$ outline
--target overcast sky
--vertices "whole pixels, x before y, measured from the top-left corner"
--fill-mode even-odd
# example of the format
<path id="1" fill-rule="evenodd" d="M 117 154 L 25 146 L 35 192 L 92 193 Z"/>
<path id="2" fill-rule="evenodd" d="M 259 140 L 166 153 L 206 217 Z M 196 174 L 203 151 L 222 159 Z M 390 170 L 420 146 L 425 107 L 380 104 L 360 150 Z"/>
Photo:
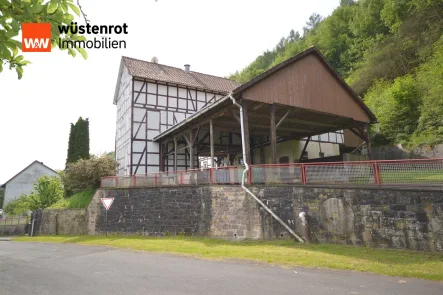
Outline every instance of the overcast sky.
<path id="1" fill-rule="evenodd" d="M 93 25 L 115 25 L 127 23 L 129 35 L 112 35 L 112 39 L 124 38 L 127 44 L 126 50 L 89 50 L 87 61 L 79 55 L 75 58 L 56 50 L 49 53 L 26 53 L 24 57 L 32 62 L 25 70 L 23 80 L 18 80 L 15 72 L 5 69 L 0 75 L 0 184 L 5 182 L 33 161 L 38 160 L 54 169 L 63 169 L 65 164 L 70 126 L 81 116 L 90 120 L 90 141 L 91 153 L 102 153 L 114 150 L 116 106 L 112 103 L 121 55 L 148 60 L 155 56 L 159 58 L 159 63 L 182 68 L 188 62 L 191 66 L 191 70 L 220 76 L 226 76 L 245 67 L 266 49 L 271 49 L 292 29 L 301 31 L 308 17 L 315 12 L 327 17 L 338 5 L 340 0 L 312 0 L 308 1 L 280 0 L 224 0 L 220 1 L 200 0 L 129 0 L 121 1 L 97 0 L 90 1 L 82 0 L 81 5 Z"/>

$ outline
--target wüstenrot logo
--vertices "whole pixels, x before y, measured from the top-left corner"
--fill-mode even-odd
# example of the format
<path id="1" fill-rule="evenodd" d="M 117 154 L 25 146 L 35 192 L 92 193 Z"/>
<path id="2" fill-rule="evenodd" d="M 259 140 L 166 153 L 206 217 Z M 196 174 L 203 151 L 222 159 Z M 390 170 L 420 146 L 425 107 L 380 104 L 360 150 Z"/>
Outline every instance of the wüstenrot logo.
<path id="1" fill-rule="evenodd" d="M 51 27 L 50 23 L 22 23 L 22 52 L 51 52 Z"/>

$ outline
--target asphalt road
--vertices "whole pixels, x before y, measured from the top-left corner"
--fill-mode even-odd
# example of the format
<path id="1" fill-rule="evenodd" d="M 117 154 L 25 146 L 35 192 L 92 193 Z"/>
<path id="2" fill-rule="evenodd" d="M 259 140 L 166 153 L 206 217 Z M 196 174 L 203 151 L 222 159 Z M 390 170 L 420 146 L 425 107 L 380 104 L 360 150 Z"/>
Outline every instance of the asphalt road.
<path id="1" fill-rule="evenodd" d="M 0 295 L 17 294 L 206 294 L 267 294 L 301 294 L 305 295 L 336 294 L 392 294 L 443 295 L 443 284 L 423 280 L 380 276 L 355 272 L 309 269 L 303 268 L 287 269 L 266 265 L 235 261 L 210 261 L 171 255 L 121 250 L 104 247 L 97 247 L 63 244 L 47 244 L 0 241 Z"/>

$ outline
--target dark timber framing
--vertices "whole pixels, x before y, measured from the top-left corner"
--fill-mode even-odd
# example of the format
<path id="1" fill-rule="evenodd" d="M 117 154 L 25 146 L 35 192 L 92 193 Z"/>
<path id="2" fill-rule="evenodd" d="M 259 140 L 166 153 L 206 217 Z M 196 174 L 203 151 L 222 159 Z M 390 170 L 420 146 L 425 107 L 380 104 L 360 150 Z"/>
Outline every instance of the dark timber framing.
<path id="1" fill-rule="evenodd" d="M 187 118 L 199 110 L 223 97 L 225 93 L 194 88 L 182 85 L 134 77 L 132 80 L 131 119 L 130 154 L 129 171 L 131 175 L 159 171 L 185 170 L 196 166 L 195 160 L 196 154 L 188 153 L 190 148 L 195 152 L 194 146 L 199 143 L 193 142 L 193 146 L 189 148 L 185 140 L 165 140 L 158 144 L 158 148 L 154 147 L 153 137 Z M 157 157 L 159 162 L 153 161 L 153 157 Z M 155 123 L 157 117 L 159 123 Z M 190 160 L 194 157 L 194 162 Z M 184 146 L 188 148 L 180 148 Z"/>
<path id="2" fill-rule="evenodd" d="M 271 148 L 271 160 L 272 164 L 277 164 L 277 137 L 276 132 L 275 113 L 275 104 L 273 104 L 269 106 L 270 112 L 270 128 Z"/>

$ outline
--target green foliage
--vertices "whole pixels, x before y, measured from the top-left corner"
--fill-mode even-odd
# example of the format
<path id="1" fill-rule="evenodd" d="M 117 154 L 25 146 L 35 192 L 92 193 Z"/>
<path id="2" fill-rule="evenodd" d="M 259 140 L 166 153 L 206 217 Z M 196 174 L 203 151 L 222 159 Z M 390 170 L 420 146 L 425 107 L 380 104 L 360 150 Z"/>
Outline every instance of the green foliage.
<path id="1" fill-rule="evenodd" d="M 320 50 L 332 66 L 370 106 L 380 122 L 381 132 L 374 140 L 379 143 L 401 143 L 412 146 L 426 144 L 434 144 L 443 142 L 442 72 L 442 45 L 441 37 L 443 33 L 443 0 L 341 0 L 339 5 L 331 15 L 323 19 L 315 13 L 311 16 L 304 30 L 303 36 L 297 35 L 292 29 L 287 38 L 281 39 L 274 49 L 265 52 L 243 70 L 235 73 L 230 78 L 242 82 L 246 82 L 273 66 L 286 60 L 313 45 Z"/>
<path id="2" fill-rule="evenodd" d="M 117 164 L 114 159 L 106 155 L 99 157 L 94 156 L 89 159 L 81 159 L 73 163 L 69 163 L 64 171 L 61 175 L 65 190 L 67 196 L 81 191 L 98 188 L 100 184 L 100 178 L 104 176 L 110 176 L 115 175 Z"/>
<path id="3" fill-rule="evenodd" d="M 23 67 L 31 62 L 24 60 L 23 55 L 18 54 L 22 47 L 21 42 L 18 41 L 22 23 L 51 23 L 51 34 L 52 48 L 56 48 L 58 43 L 57 40 L 86 40 L 84 36 L 69 33 L 61 36 L 58 29 L 58 25 L 69 25 L 74 19 L 73 11 L 78 16 L 80 16 L 80 10 L 73 2 L 73 0 L 52 0 L 48 1 L 38 0 L 0 0 L 0 73 L 3 69 L 3 65 L 8 64 L 10 69 L 15 69 L 20 80 L 23 74 Z M 74 49 L 60 48 L 62 50 L 68 50 L 68 54 L 76 56 Z M 86 60 L 87 56 L 83 49 L 77 49 Z"/>
<path id="4" fill-rule="evenodd" d="M 405 143 L 414 132 L 417 127 L 418 121 L 420 114 L 419 108 L 420 102 L 420 98 L 414 78 L 411 74 L 398 78 L 392 83 L 384 81 L 378 81 L 365 97 L 366 103 L 375 114 L 380 122 L 380 132 L 387 138 L 395 142 Z"/>
<path id="5" fill-rule="evenodd" d="M 46 208 L 50 206 L 58 201 L 63 198 L 63 194 L 64 192 L 62 183 L 59 177 L 55 176 L 50 177 L 48 176 L 39 177 L 33 187 L 33 189 L 29 195 L 23 194 L 18 198 L 10 202 L 5 206 L 4 210 L 6 214 L 11 215 L 18 215 L 27 214 L 29 210 L 34 211 L 41 208 L 42 209 Z"/>
<path id="6" fill-rule="evenodd" d="M 34 185 L 33 191 L 29 194 L 31 209 L 33 211 L 40 208 L 43 209 L 48 207 L 55 203 L 63 198 L 64 194 L 64 190 L 63 185 L 60 178 L 56 176 L 48 177 L 50 176 L 41 176 Z"/>
<path id="7" fill-rule="evenodd" d="M 430 60 L 419 67 L 416 76 L 419 91 L 422 98 L 422 103 L 420 107 L 421 112 L 417 128 L 411 142 L 415 145 L 422 144 L 433 145 L 443 143 L 443 36 L 436 44 L 434 47 L 434 51 Z"/>
<path id="8" fill-rule="evenodd" d="M 31 206 L 30 203 L 30 199 L 28 195 L 24 194 L 18 198 L 7 203 L 5 207 L 3 209 L 5 214 L 9 216 L 23 215 L 27 215 L 29 211 Z"/>
<path id="9" fill-rule="evenodd" d="M 82 208 L 86 208 L 89 204 L 95 192 L 95 190 L 85 190 L 87 191 L 82 191 L 75 194 L 68 198 L 59 200 L 59 201 L 50 206 L 49 208 L 56 209 L 61 209 Z"/>
<path id="10" fill-rule="evenodd" d="M 89 119 L 83 119 L 81 116 L 75 124 L 71 124 L 70 134 L 69 137 L 68 152 L 66 164 L 78 161 L 80 159 L 88 159 L 90 156 L 89 151 L 90 147 L 89 130 Z"/>

